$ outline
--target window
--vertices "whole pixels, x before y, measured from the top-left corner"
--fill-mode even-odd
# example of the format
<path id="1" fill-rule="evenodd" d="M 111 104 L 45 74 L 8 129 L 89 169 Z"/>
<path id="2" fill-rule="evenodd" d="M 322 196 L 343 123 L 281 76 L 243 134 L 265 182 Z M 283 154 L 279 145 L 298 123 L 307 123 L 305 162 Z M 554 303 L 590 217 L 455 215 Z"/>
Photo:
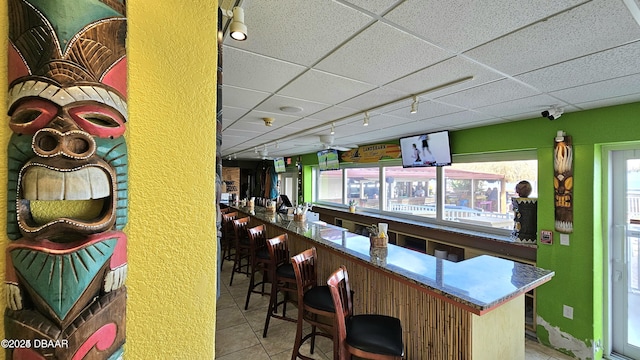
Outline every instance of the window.
<path id="1" fill-rule="evenodd" d="M 318 203 L 342 207 L 354 199 L 359 210 L 385 214 L 397 217 L 464 228 L 475 229 L 482 228 L 491 233 L 508 235 L 513 228 L 513 218 L 511 198 L 516 196 L 515 185 L 522 180 L 528 181 L 532 186 L 530 197 L 537 197 L 537 177 L 538 169 L 535 151 L 520 151 L 516 152 L 454 156 L 453 165 L 443 167 L 403 168 L 398 160 L 379 163 L 374 167 L 355 164 L 341 164 L 341 170 L 317 172 L 315 195 Z"/>

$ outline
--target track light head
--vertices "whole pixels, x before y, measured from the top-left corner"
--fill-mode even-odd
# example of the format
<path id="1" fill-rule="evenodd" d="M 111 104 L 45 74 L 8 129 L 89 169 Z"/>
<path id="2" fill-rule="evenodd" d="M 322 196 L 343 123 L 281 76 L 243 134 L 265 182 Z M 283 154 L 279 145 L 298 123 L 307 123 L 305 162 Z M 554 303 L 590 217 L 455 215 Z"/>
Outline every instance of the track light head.
<path id="1" fill-rule="evenodd" d="M 369 124 L 369 115 L 367 111 L 364 112 L 363 126 L 368 126 Z"/>
<path id="2" fill-rule="evenodd" d="M 247 39 L 247 28 L 244 22 L 244 12 L 243 8 L 239 7 L 234 7 L 232 11 L 232 21 L 230 25 L 230 36 L 235 40 L 239 41 L 243 41 Z"/>
<path id="3" fill-rule="evenodd" d="M 563 110 L 561 108 L 553 107 L 551 109 L 543 111 L 541 114 L 542 116 L 547 118 L 552 121 L 557 119 L 563 114 Z"/>

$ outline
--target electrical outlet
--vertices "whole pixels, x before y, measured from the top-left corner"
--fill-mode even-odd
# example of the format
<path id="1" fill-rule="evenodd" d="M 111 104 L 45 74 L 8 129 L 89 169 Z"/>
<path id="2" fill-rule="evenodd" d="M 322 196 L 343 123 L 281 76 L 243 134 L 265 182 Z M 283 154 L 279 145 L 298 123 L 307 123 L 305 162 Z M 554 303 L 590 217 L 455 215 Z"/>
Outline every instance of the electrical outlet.
<path id="1" fill-rule="evenodd" d="M 570 244 L 569 235 L 567 234 L 561 234 L 560 237 L 560 244 L 562 245 L 569 246 Z"/>
<path id="2" fill-rule="evenodd" d="M 569 306 L 565 305 L 563 305 L 563 316 L 569 319 L 573 319 L 573 308 Z"/>

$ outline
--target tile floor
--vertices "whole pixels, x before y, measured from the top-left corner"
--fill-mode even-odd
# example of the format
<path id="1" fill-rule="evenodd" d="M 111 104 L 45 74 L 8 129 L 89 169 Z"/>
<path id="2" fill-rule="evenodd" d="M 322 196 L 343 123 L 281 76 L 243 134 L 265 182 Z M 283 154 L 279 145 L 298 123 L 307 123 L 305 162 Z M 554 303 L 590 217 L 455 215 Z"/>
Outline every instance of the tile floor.
<path id="1" fill-rule="evenodd" d="M 222 281 L 221 296 L 217 303 L 216 346 L 216 359 L 223 360 L 281 360 L 290 359 L 296 330 L 296 323 L 275 319 L 271 320 L 267 338 L 262 338 L 262 334 L 269 297 L 252 294 L 248 310 L 243 310 L 249 279 L 244 275 L 235 274 L 233 286 L 229 286 L 231 262 L 225 261 L 222 270 Z M 571 359 L 563 354 L 527 339 L 526 344 L 525 360 L 564 360 Z M 308 344 L 303 347 L 303 353 L 314 358 L 327 360 L 331 359 L 332 342 L 323 338 L 317 338 L 314 355 L 310 355 Z M 295 317 L 297 310 L 291 305 L 286 312 Z M 512 359 L 495 359 L 499 360 L 514 360 Z"/>

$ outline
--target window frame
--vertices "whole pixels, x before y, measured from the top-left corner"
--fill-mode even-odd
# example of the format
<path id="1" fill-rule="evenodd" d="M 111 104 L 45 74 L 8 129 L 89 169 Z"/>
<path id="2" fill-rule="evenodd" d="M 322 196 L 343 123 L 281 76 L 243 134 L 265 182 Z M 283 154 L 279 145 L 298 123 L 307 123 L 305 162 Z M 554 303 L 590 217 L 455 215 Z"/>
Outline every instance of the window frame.
<path id="1" fill-rule="evenodd" d="M 435 218 L 385 211 L 387 196 L 379 196 L 378 209 L 366 208 L 359 208 L 359 212 L 366 214 L 388 216 L 408 221 L 422 223 L 467 231 L 481 232 L 498 236 L 510 236 L 512 229 L 501 229 L 478 225 L 473 225 L 444 219 L 445 191 L 446 182 L 445 177 L 446 167 L 436 167 L 436 214 Z M 317 165 L 312 165 L 312 199 L 315 204 L 340 208 L 348 209 L 348 193 L 347 178 L 345 169 L 358 168 L 378 168 L 378 180 L 380 184 L 379 193 L 386 194 L 388 185 L 385 180 L 385 167 L 402 166 L 401 159 L 381 161 L 374 163 L 340 163 L 340 168 L 343 187 L 341 204 L 328 202 L 318 201 L 318 187 L 320 172 Z M 511 161 L 538 160 L 536 149 L 519 150 L 498 152 L 452 155 L 452 164 L 461 163 Z M 540 176 L 538 172 L 536 179 Z"/>

